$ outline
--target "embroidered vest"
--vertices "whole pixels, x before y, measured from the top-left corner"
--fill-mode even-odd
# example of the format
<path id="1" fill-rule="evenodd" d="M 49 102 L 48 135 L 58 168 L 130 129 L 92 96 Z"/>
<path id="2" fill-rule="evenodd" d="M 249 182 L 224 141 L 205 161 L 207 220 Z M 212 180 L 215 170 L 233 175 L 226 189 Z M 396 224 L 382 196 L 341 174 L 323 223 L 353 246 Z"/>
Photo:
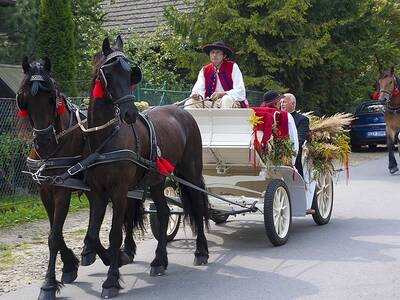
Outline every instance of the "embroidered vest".
<path id="1" fill-rule="evenodd" d="M 224 91 L 230 91 L 233 87 L 233 83 L 232 74 L 234 62 L 232 61 L 224 60 L 219 68 L 218 76 Z M 205 89 L 206 87 L 205 97 L 210 97 L 215 91 L 217 83 L 217 79 L 213 64 L 211 63 L 203 67 L 203 72 L 205 79 Z"/>

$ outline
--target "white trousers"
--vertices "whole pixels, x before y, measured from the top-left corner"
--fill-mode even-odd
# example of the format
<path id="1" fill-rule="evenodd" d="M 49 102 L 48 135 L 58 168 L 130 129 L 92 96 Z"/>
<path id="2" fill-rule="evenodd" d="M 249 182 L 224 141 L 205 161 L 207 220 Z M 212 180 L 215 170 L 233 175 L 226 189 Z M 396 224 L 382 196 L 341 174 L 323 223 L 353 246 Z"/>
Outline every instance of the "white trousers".
<path id="1" fill-rule="evenodd" d="M 188 99 L 185 103 L 185 109 L 200 108 L 240 108 L 240 102 L 235 100 L 234 99 L 234 98 L 228 95 L 224 95 L 224 96 L 220 98 L 213 102 L 214 101 L 206 100 L 196 100 L 192 98 Z"/>

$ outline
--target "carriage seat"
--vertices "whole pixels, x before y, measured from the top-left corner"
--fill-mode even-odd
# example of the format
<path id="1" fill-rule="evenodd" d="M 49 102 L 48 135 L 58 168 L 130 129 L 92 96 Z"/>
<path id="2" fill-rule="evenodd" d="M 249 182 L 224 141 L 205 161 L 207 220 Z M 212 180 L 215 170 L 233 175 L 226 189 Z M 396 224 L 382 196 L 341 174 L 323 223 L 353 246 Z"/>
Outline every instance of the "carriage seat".
<path id="1" fill-rule="evenodd" d="M 195 119 L 199 127 L 201 133 L 203 149 L 203 165 L 213 165 L 222 164 L 228 166 L 232 165 L 239 166 L 250 166 L 253 164 L 249 159 L 249 147 L 252 140 L 252 127 L 248 121 L 250 118 L 252 109 L 188 109 L 187 111 L 191 113 Z"/>

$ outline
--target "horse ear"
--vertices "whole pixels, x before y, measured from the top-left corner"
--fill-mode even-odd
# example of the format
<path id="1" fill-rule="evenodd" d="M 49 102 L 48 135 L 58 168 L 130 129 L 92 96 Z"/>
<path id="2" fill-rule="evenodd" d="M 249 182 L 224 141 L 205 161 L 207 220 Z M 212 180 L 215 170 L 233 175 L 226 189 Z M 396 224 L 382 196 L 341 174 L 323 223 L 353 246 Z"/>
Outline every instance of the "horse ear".
<path id="1" fill-rule="evenodd" d="M 23 57 L 22 67 L 25 74 L 29 72 L 30 68 L 29 62 L 28 61 L 28 57 L 26 56 Z"/>
<path id="2" fill-rule="evenodd" d="M 51 72 L 51 63 L 49 58 L 47 57 L 45 57 L 44 60 L 44 67 L 47 72 Z"/>
<path id="3" fill-rule="evenodd" d="M 123 41 L 121 36 L 119 34 L 116 39 L 114 47 L 116 47 L 114 48 L 120 51 L 123 51 Z"/>
<path id="4" fill-rule="evenodd" d="M 105 56 L 110 55 L 108 54 L 112 53 L 112 50 L 110 44 L 109 39 L 107 36 L 103 41 L 102 49 L 103 53 Z"/>

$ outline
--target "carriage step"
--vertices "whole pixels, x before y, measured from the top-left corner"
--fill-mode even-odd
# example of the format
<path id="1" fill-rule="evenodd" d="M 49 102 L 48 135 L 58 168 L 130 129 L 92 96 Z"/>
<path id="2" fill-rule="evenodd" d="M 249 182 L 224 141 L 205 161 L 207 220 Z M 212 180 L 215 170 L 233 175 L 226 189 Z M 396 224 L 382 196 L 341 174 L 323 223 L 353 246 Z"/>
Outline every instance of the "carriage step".
<path id="1" fill-rule="evenodd" d="M 307 216 L 309 214 L 315 214 L 315 209 L 307 209 L 306 212 Z"/>

